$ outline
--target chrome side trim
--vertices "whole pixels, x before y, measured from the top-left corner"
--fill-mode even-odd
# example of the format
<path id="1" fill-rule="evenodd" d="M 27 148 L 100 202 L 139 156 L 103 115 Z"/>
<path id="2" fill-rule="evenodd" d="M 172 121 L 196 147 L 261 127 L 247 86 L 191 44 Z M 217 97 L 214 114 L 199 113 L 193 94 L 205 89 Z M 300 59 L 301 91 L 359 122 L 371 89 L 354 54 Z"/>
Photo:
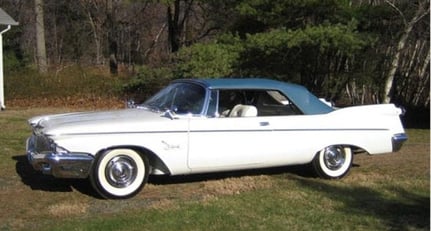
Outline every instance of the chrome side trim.
<path id="1" fill-rule="evenodd" d="M 392 151 L 395 152 L 400 150 L 403 144 L 408 138 L 406 134 L 404 133 L 400 133 L 398 134 L 394 134 L 392 138 Z"/>
<path id="2" fill-rule="evenodd" d="M 85 153 L 64 153 L 46 152 L 38 153 L 34 148 L 34 144 L 31 139 L 27 139 L 27 157 L 30 163 L 35 170 L 40 171 L 44 174 L 51 175 L 58 178 L 87 178 L 89 174 L 94 158 L 92 155 Z"/>

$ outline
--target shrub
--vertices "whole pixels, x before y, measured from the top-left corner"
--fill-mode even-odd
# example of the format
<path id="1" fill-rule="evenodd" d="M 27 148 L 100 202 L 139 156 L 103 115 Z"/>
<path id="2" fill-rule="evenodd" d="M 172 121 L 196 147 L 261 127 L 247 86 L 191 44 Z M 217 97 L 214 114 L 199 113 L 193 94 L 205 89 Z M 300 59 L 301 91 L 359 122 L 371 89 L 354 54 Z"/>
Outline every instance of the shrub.
<path id="1" fill-rule="evenodd" d="M 176 76 L 182 78 L 197 78 L 202 77 L 206 78 L 213 77 L 225 77 L 234 75 L 236 71 L 236 68 L 239 57 L 239 53 L 242 48 L 235 36 L 226 36 L 215 42 L 206 44 L 200 43 L 195 44 L 192 46 L 181 49 L 177 56 L 177 63 Z"/>
<path id="2" fill-rule="evenodd" d="M 122 90 L 127 96 L 127 97 L 131 98 L 137 102 L 137 103 L 147 98 L 160 89 L 166 85 L 173 79 L 173 75 L 171 69 L 167 68 L 151 68 L 146 66 L 142 66 L 138 68 L 136 76 L 132 80 L 127 83 L 123 85 Z"/>

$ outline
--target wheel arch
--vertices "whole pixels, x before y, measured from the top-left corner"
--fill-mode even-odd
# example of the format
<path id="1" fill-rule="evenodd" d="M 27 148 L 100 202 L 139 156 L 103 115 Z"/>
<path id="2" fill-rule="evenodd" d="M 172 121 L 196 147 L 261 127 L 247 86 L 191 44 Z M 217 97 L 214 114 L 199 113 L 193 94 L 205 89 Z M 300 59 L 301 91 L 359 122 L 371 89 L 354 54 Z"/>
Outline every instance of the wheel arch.
<path id="1" fill-rule="evenodd" d="M 318 155 L 321 150 L 327 147 L 332 146 L 340 146 L 347 147 L 351 148 L 352 152 L 352 154 L 368 153 L 368 151 L 364 148 L 358 145 L 347 143 L 330 143 L 323 145 L 314 152 L 314 156 Z"/>
<path id="2" fill-rule="evenodd" d="M 137 152 L 142 156 L 145 156 L 148 160 L 150 167 L 150 174 L 159 175 L 170 175 L 171 173 L 170 169 L 167 166 L 164 162 L 164 161 L 160 159 L 158 155 L 152 151 L 146 148 L 141 146 L 131 145 L 119 145 L 117 146 L 113 146 L 105 148 L 97 152 L 96 155 L 98 155 L 109 150 L 118 149 L 129 149 L 133 150 Z"/>

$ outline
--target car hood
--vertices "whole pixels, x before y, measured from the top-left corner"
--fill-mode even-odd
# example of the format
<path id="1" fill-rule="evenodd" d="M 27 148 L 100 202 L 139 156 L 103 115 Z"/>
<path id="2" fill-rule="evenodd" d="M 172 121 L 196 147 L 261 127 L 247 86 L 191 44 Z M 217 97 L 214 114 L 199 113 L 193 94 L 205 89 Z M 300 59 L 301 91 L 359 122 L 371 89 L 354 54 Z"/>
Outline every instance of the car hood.
<path id="1" fill-rule="evenodd" d="M 31 118 L 28 122 L 33 128 L 35 133 L 42 133 L 51 136 L 63 135 L 109 133 L 147 131 L 149 130 L 156 131 L 161 129 L 159 124 L 171 119 L 163 115 L 163 114 L 144 109 L 126 109 L 124 110 L 93 112 L 84 112 L 61 114 L 39 116 Z"/>

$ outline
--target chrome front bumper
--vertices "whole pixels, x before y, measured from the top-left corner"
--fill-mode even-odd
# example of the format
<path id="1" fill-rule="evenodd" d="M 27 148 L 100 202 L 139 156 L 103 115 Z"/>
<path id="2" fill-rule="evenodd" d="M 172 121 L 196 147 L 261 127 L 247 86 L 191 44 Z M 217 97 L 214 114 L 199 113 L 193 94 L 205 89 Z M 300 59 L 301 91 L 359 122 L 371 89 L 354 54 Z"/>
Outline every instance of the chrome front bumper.
<path id="1" fill-rule="evenodd" d="M 406 134 L 404 133 L 401 133 L 393 135 L 392 140 L 392 151 L 395 152 L 400 150 L 404 142 L 407 141 L 408 138 Z"/>
<path id="2" fill-rule="evenodd" d="M 87 178 L 89 174 L 91 166 L 93 162 L 94 158 L 92 155 L 85 153 L 64 153 L 46 152 L 38 153 L 35 148 L 35 143 L 31 136 L 27 141 L 27 155 L 29 162 L 33 167 L 36 170 L 48 175 L 51 175 L 58 178 Z"/>

